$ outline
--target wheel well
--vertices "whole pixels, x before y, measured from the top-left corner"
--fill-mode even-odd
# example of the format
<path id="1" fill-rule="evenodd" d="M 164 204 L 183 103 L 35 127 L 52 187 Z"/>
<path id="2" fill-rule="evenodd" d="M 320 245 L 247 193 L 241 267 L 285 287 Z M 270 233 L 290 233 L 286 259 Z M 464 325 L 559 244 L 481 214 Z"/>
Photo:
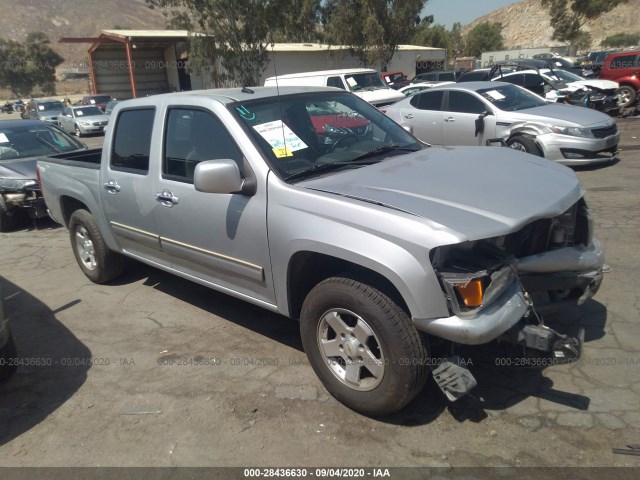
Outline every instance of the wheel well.
<path id="1" fill-rule="evenodd" d="M 88 207 L 82 202 L 72 197 L 66 196 L 62 196 L 60 200 L 61 204 L 61 209 L 64 223 L 68 228 L 70 216 L 77 210 L 84 209 L 90 211 Z"/>
<path id="2" fill-rule="evenodd" d="M 299 318 L 303 303 L 307 295 L 313 287 L 325 279 L 335 276 L 345 276 L 365 283 L 378 289 L 390 298 L 411 317 L 411 313 L 402 296 L 393 283 L 379 273 L 367 268 L 339 258 L 315 252 L 303 251 L 295 254 L 290 260 L 288 269 L 287 282 L 289 310 L 290 317 L 295 319 Z"/>

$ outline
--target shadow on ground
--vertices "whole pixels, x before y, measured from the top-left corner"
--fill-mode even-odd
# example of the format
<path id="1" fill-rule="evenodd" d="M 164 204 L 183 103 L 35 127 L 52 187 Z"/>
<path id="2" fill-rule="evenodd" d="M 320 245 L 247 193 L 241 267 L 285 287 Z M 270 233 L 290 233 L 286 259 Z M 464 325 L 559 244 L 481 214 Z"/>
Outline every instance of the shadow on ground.
<path id="1" fill-rule="evenodd" d="M 18 369 L 12 377 L 0 385 L 0 445 L 3 445 L 34 427 L 66 402 L 85 382 L 90 363 L 91 351 L 55 318 L 56 313 L 74 307 L 80 300 L 73 301 L 52 311 L 43 303 L 23 289 L 0 276 L 0 285 L 4 300 L 4 308 L 12 329 L 17 348 L 18 360 Z"/>

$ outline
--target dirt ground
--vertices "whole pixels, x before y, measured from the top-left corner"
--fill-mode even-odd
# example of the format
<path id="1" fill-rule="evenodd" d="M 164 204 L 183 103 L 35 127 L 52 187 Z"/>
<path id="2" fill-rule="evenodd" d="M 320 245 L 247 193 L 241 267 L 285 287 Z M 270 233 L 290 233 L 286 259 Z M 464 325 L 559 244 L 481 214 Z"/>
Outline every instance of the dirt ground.
<path id="1" fill-rule="evenodd" d="M 612 449 L 640 442 L 640 261 L 637 247 L 640 229 L 640 118 L 619 119 L 622 132 L 621 161 L 614 165 L 576 171 L 584 185 L 599 239 L 604 243 L 611 268 L 598 295 L 582 307 L 569 308 L 550 318 L 560 330 L 587 329 L 583 359 L 576 364 L 539 369 L 521 369 L 496 365 L 494 350 L 480 347 L 465 350 L 479 384 L 472 397 L 449 405 L 431 379 L 417 399 L 401 412 L 384 419 L 372 419 L 350 411 L 327 394 L 310 367 L 302 349 L 297 323 L 142 264 L 130 262 L 124 277 L 109 285 L 94 285 L 84 277 L 74 260 L 66 230 L 46 220 L 0 236 L 0 281 L 20 356 L 28 361 L 11 380 L 0 386 L 0 466 L 368 466 L 478 467 L 483 466 L 640 466 L 640 457 L 612 454 Z M 89 140 L 99 145 L 100 137 Z"/>

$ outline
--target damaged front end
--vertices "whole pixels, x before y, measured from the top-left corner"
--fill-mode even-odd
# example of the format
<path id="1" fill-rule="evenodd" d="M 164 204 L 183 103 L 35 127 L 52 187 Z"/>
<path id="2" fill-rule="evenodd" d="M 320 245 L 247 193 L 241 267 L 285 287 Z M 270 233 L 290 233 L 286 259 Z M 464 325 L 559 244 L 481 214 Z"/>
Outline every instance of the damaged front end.
<path id="1" fill-rule="evenodd" d="M 3 215 L 5 220 L 3 224 L 12 224 L 16 216 L 24 213 L 33 219 L 43 218 L 47 216 L 47 211 L 45 203 L 38 184 L 36 180 L 0 178 L 0 215 Z"/>
<path id="2" fill-rule="evenodd" d="M 581 304 L 596 293 L 602 281 L 604 254 L 600 245 L 593 237 L 592 221 L 585 202 L 581 199 L 564 213 L 555 217 L 537 220 L 510 234 L 498 237 L 439 247 L 431 251 L 431 261 L 447 300 L 451 316 L 446 318 L 414 321 L 418 329 L 431 335 L 460 344 L 475 345 L 486 343 L 496 339 L 521 347 L 524 353 L 537 357 L 543 356 L 550 360 L 540 365 L 570 362 L 578 359 L 581 353 L 582 333 L 575 337 L 570 337 L 557 332 L 545 325 L 541 315 L 566 303 Z M 434 377 L 447 396 L 452 400 L 451 384 L 459 388 L 454 398 L 459 398 L 462 386 L 474 384 L 461 374 L 452 375 L 449 371 L 461 372 L 460 367 L 454 367 L 447 362 L 434 372 Z M 446 366 L 446 376 L 440 371 Z"/>

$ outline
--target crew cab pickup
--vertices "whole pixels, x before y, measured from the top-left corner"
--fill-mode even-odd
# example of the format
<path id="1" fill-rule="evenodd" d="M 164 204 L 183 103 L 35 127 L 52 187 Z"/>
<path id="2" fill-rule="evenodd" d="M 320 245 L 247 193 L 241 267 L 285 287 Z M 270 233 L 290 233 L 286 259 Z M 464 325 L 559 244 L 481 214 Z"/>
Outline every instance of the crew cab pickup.
<path id="1" fill-rule="evenodd" d="M 582 303 L 596 292 L 602 279 L 603 251 L 593 235 L 592 223 L 579 181 L 570 169 L 544 159 L 506 148 L 429 147 L 372 106 L 351 93 L 331 88 L 280 86 L 177 93 L 123 101 L 114 109 L 102 150 L 40 158 L 38 166 L 42 190 L 52 217 L 69 229 L 72 248 L 82 272 L 95 283 L 109 282 L 122 272 L 125 255 L 300 321 L 301 338 L 310 363 L 328 391 L 347 406 L 369 415 L 384 415 L 402 408 L 421 390 L 433 364 L 435 381 L 451 401 L 467 393 L 477 382 L 454 354 L 437 364 L 428 357 L 427 341 L 440 339 L 458 346 L 508 340 L 522 350 L 557 361 L 578 358 L 581 339 L 561 335 L 544 324 L 537 308 L 549 308 L 567 302 Z M 330 105 L 337 115 L 321 115 L 326 124 L 319 128 L 318 105 Z M 340 117 L 357 119 L 352 123 L 331 124 Z"/>

